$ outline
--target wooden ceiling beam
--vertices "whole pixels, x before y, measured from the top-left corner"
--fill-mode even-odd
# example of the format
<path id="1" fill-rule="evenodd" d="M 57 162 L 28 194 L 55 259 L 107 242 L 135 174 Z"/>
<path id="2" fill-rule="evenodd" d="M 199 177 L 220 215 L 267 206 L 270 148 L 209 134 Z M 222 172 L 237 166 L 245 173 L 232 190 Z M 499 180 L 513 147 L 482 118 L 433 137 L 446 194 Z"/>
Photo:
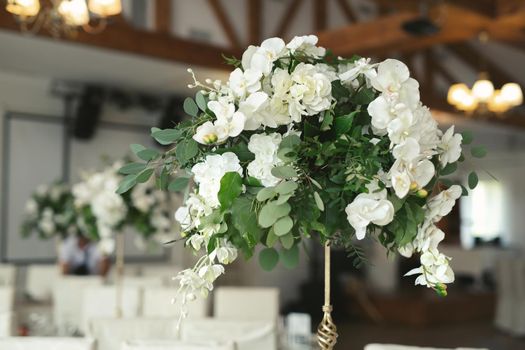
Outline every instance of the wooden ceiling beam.
<path id="1" fill-rule="evenodd" d="M 358 23 L 341 28 L 318 33 L 320 44 L 331 49 L 335 54 L 346 56 L 354 54 L 368 55 L 381 54 L 392 52 L 408 52 L 420 50 L 439 44 L 462 42 L 475 37 L 482 31 L 486 30 L 490 33 L 497 33 L 500 38 L 505 36 L 512 37 L 521 32 L 516 21 L 511 21 L 505 16 L 495 20 L 458 6 L 445 4 L 433 8 L 430 15 L 442 13 L 439 24 L 441 29 L 437 34 L 426 36 L 415 36 L 403 30 L 402 26 L 405 22 L 419 18 L 419 13 L 407 11 L 391 14 L 368 22 Z"/>
<path id="2" fill-rule="evenodd" d="M 284 38 L 286 35 L 290 26 L 295 18 L 300 7 L 304 0 L 292 0 L 289 4 L 285 11 L 277 28 L 276 34 L 273 36 L 277 37 Z"/>
<path id="3" fill-rule="evenodd" d="M 113 23 L 109 23 L 107 28 L 100 34 L 96 35 L 80 32 L 73 38 L 64 37 L 57 40 L 74 44 L 82 44 L 100 48 L 156 58 L 170 61 L 227 70 L 232 68 L 225 64 L 221 55 L 240 57 L 241 51 L 211 45 L 178 38 L 165 34 L 145 31 L 133 28 L 122 20 L 117 20 Z M 12 15 L 0 9 L 0 29 L 19 32 L 19 27 Z M 44 30 L 35 35 L 39 37 L 51 38 L 52 36 Z"/>
<path id="4" fill-rule="evenodd" d="M 260 43 L 262 35 L 263 11 L 263 7 L 262 0 L 247 0 L 247 14 L 248 38 L 249 44 L 256 44 Z"/>
<path id="5" fill-rule="evenodd" d="M 208 3 L 215 15 L 219 23 L 227 37 L 230 43 L 232 48 L 240 50 L 243 46 L 240 41 L 235 29 L 230 20 L 227 14 L 220 1 L 221 0 L 208 0 Z"/>

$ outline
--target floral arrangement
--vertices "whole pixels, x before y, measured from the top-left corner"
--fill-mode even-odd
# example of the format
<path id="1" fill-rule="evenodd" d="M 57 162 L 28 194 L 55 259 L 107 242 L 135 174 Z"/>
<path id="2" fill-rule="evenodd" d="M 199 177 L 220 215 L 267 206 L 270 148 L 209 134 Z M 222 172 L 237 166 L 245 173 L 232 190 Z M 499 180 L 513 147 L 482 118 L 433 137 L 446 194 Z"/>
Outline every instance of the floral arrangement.
<path id="1" fill-rule="evenodd" d="M 411 77 L 407 65 L 391 58 L 377 64 L 357 56 L 350 58 L 335 57 L 317 44 L 316 36 L 303 36 L 286 43 L 280 38 L 267 39 L 259 46 L 249 46 L 240 59 L 226 59 L 234 68 L 226 82 L 207 80 L 201 83 L 190 69 L 194 82 L 188 87 L 199 89 L 194 99 L 185 99 L 184 110 L 193 118 L 166 130 L 152 128 L 152 137 L 170 149 L 163 153 L 137 145 L 130 147 L 143 162 L 128 163 L 122 170 L 127 174 L 117 192 L 123 193 L 154 174 L 161 188 L 186 192 L 185 203 L 175 213 L 187 245 L 202 255 L 195 267 L 181 272 L 178 277 L 182 304 L 212 290 L 214 282 L 240 253 L 250 259 L 258 246 L 263 246 L 258 255 L 261 266 L 268 271 L 280 261 L 290 269 L 298 263 L 300 242 L 315 235 L 323 242 L 345 247 L 356 266 L 361 264 L 364 255 L 354 243 L 368 236 L 376 238 L 390 252 L 399 252 L 406 256 L 420 254 L 421 266 L 406 275 L 417 275 L 416 283 L 432 288 L 442 295 L 446 295 L 446 284 L 455 281 L 449 258 L 438 251 L 438 245 L 445 234 L 434 225 L 452 209 L 456 200 L 468 190 L 441 177 L 455 172 L 458 162 L 463 161 L 462 144 L 471 143 L 471 135 L 454 133 L 453 126 L 443 134 L 428 109 L 420 102 L 418 82 Z M 485 150 L 475 146 L 471 151 L 474 156 L 484 156 Z M 471 172 L 468 182 L 472 188 L 477 184 L 477 175 Z M 178 178 L 167 184 L 166 176 L 176 174 Z M 439 193 L 440 183 L 449 188 Z"/>
<path id="2" fill-rule="evenodd" d="M 164 243 L 173 239 L 174 222 L 171 218 L 169 197 L 164 193 L 155 189 L 154 185 L 145 181 L 134 188 L 132 192 L 121 195 L 115 192 L 123 176 L 118 172 L 124 163 L 116 161 L 113 165 L 106 167 L 103 171 L 82 174 L 83 180 L 73 186 L 74 203 L 79 215 L 79 226 L 82 232 L 88 237 L 99 242 L 99 247 L 104 253 L 109 254 L 113 252 L 115 248 L 114 234 L 120 231 L 125 227 L 134 227 L 139 234 L 138 245 L 143 247 L 144 241 L 151 238 L 160 243 Z"/>
<path id="3" fill-rule="evenodd" d="M 73 196 L 69 187 L 65 183 L 57 182 L 50 185 L 42 185 L 37 188 L 25 205 L 24 219 L 22 223 L 21 232 L 24 237 L 28 237 L 35 231 L 40 238 L 46 239 L 57 236 L 64 237 L 70 234 L 75 234 L 77 231 L 75 209 L 73 203 Z"/>

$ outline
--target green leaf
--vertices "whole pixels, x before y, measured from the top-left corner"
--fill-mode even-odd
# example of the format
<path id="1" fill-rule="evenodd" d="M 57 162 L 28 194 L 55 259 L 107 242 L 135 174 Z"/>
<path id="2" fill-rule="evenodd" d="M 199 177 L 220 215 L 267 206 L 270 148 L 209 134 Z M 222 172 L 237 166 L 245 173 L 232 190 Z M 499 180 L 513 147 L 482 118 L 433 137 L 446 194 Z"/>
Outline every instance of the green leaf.
<path id="1" fill-rule="evenodd" d="M 282 250 L 280 252 L 280 259 L 284 266 L 289 269 L 293 269 L 294 268 L 298 265 L 299 261 L 299 247 L 296 243 L 296 245 L 293 245 L 290 249 Z"/>
<path id="2" fill-rule="evenodd" d="M 468 179 L 468 184 L 470 189 L 474 189 L 477 185 L 479 180 L 476 172 L 473 171 L 469 174 Z"/>
<path id="3" fill-rule="evenodd" d="M 350 114 L 338 117 L 335 118 L 334 125 L 334 129 L 336 133 L 336 135 L 340 135 L 345 134 L 351 129 L 355 115 L 359 112 L 355 111 L 351 113 Z"/>
<path id="4" fill-rule="evenodd" d="M 195 96 L 195 99 L 196 103 L 200 110 L 201 110 L 204 112 L 206 111 L 207 107 L 207 100 L 205 96 L 203 95 L 201 91 L 198 91 Z"/>
<path id="5" fill-rule="evenodd" d="M 247 186 L 256 187 L 262 187 L 261 181 L 256 178 L 251 176 L 247 176 L 249 177 L 245 178 L 245 183 Z"/>
<path id="6" fill-rule="evenodd" d="M 470 131 L 465 131 L 461 133 L 462 137 L 462 144 L 467 145 L 472 143 L 473 139 L 473 133 Z"/>
<path id="7" fill-rule="evenodd" d="M 198 114 L 199 109 L 197 105 L 193 99 L 189 97 L 185 99 L 183 106 L 185 113 L 191 116 L 196 117 Z"/>
<path id="8" fill-rule="evenodd" d="M 168 185 L 169 174 L 167 169 L 164 167 L 163 167 L 160 173 L 160 175 L 156 180 L 156 185 L 158 189 L 162 190 L 166 190 Z"/>
<path id="9" fill-rule="evenodd" d="M 294 238 L 292 234 L 293 233 L 289 233 L 285 235 L 280 237 L 281 245 L 286 249 L 290 249 L 294 244 Z"/>
<path id="10" fill-rule="evenodd" d="M 221 205 L 221 209 L 224 210 L 230 208 L 235 198 L 237 198 L 242 192 L 242 177 L 236 172 L 228 172 L 221 178 L 220 185 L 220 189 L 218 193 L 218 198 Z"/>
<path id="11" fill-rule="evenodd" d="M 122 194 L 126 192 L 134 186 L 136 185 L 137 181 L 137 175 L 127 175 L 120 183 L 115 193 Z"/>
<path id="12" fill-rule="evenodd" d="M 277 220 L 273 226 L 273 230 L 276 236 L 283 236 L 287 234 L 292 229 L 293 225 L 293 221 L 291 217 L 289 216 L 285 216 Z"/>
<path id="13" fill-rule="evenodd" d="M 139 183 L 143 183 L 149 180 L 154 171 L 154 169 L 153 168 L 150 168 L 143 170 L 141 173 L 136 176 L 136 182 Z"/>
<path id="14" fill-rule="evenodd" d="M 150 149 L 145 149 L 140 151 L 137 153 L 136 154 L 139 158 L 145 161 L 149 161 L 154 159 L 160 156 L 160 152 L 154 149 L 152 149 L 148 148 Z"/>
<path id="15" fill-rule="evenodd" d="M 135 155 L 136 155 L 140 152 L 146 149 L 145 147 L 139 144 L 132 144 L 131 143 L 130 148 Z"/>
<path id="16" fill-rule="evenodd" d="M 276 194 L 276 193 L 273 187 L 269 187 L 267 188 L 263 188 L 257 193 L 256 198 L 259 202 L 263 202 L 269 199 L 274 197 Z"/>
<path id="17" fill-rule="evenodd" d="M 321 124 L 320 129 L 322 131 L 326 131 L 330 130 L 333 123 L 334 117 L 332 113 L 328 110 L 324 113 L 324 115 L 323 120 Z"/>
<path id="18" fill-rule="evenodd" d="M 280 166 L 272 168 L 271 173 L 274 176 L 278 178 L 287 179 L 295 177 L 299 176 L 298 175 L 296 171 L 293 167 L 285 165 L 284 166 Z"/>
<path id="19" fill-rule="evenodd" d="M 137 174 L 146 168 L 146 164 L 133 162 L 134 163 L 129 163 L 125 165 L 121 168 L 119 169 L 119 173 L 126 175 L 135 174 Z"/>
<path id="20" fill-rule="evenodd" d="M 440 175 L 446 176 L 451 174 L 453 173 L 457 170 L 458 166 L 456 162 L 454 163 L 450 163 L 448 164 L 441 170 Z"/>
<path id="21" fill-rule="evenodd" d="M 272 226 L 278 219 L 284 216 L 288 215 L 291 210 L 290 204 L 286 203 L 280 204 L 278 205 L 273 202 L 270 202 L 263 206 L 259 214 L 258 221 L 259 225 L 264 228 L 268 228 Z"/>
<path id="22" fill-rule="evenodd" d="M 358 105 L 367 105 L 372 102 L 375 98 L 375 93 L 373 89 L 371 88 L 361 88 L 351 99 L 352 102 Z"/>
<path id="23" fill-rule="evenodd" d="M 275 202 L 275 204 L 282 204 L 287 202 L 292 196 L 292 194 L 287 194 L 285 195 L 279 195 L 279 197 Z"/>
<path id="24" fill-rule="evenodd" d="M 274 269 L 274 268 L 277 264 L 279 260 L 279 255 L 277 251 L 273 248 L 264 248 L 259 254 L 259 262 L 262 269 L 266 271 L 270 271 Z"/>
<path id="25" fill-rule="evenodd" d="M 293 134 L 285 137 L 284 137 L 279 145 L 279 148 L 288 148 L 293 149 L 301 143 L 300 137 L 294 134 Z"/>
<path id="26" fill-rule="evenodd" d="M 460 185 L 460 186 L 462 190 L 462 196 L 468 196 L 468 191 L 466 187 L 462 185 Z"/>
<path id="27" fill-rule="evenodd" d="M 251 208 L 252 200 L 246 197 L 237 197 L 234 201 L 231 207 L 231 213 L 233 225 L 239 232 L 249 247 L 254 247 L 259 243 L 262 234 L 261 229 L 258 225 L 256 212 Z"/>
<path id="28" fill-rule="evenodd" d="M 318 188 L 322 190 L 322 186 L 317 181 L 311 177 L 309 177 L 309 180 Z"/>
<path id="29" fill-rule="evenodd" d="M 314 197 L 316 204 L 319 209 L 319 210 L 324 211 L 324 203 L 321 198 L 318 192 L 316 190 L 314 193 Z"/>
<path id="30" fill-rule="evenodd" d="M 269 247 L 273 247 L 279 238 L 279 237 L 275 235 L 273 228 L 271 228 L 268 233 L 266 240 L 266 245 Z"/>
<path id="31" fill-rule="evenodd" d="M 285 181 L 283 182 L 282 182 L 275 187 L 275 191 L 280 194 L 289 194 L 294 192 L 298 187 L 297 183 L 296 183 L 292 181 Z"/>
<path id="32" fill-rule="evenodd" d="M 471 152 L 472 156 L 479 158 L 482 158 L 486 156 L 487 152 L 484 146 L 476 146 L 471 149 Z"/>
<path id="33" fill-rule="evenodd" d="M 152 129 L 152 131 L 151 136 L 158 142 L 163 145 L 168 145 L 173 143 L 178 140 L 182 137 L 182 133 L 180 130 L 176 129 L 163 129 L 165 130 L 158 129 L 154 128 L 156 129 Z"/>
<path id="34" fill-rule="evenodd" d="M 175 151 L 176 157 L 178 161 L 182 164 L 186 163 L 193 158 L 198 154 L 198 146 L 197 142 L 192 139 L 188 139 L 178 144 Z"/>
<path id="35" fill-rule="evenodd" d="M 190 179 L 187 177 L 179 177 L 174 180 L 168 185 L 168 190 L 171 192 L 180 192 L 184 190 L 188 185 Z"/>

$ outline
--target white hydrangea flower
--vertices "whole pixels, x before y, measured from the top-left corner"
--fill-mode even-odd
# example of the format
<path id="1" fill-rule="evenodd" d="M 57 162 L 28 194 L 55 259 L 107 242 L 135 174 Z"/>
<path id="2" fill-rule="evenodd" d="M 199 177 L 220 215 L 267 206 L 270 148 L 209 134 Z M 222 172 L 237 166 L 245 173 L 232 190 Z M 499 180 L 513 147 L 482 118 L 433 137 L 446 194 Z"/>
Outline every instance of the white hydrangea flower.
<path id="1" fill-rule="evenodd" d="M 442 166 L 445 166 L 449 163 L 454 163 L 460 158 L 462 150 L 461 148 L 462 138 L 462 134 L 454 134 L 454 126 L 451 126 L 443 135 L 439 147 L 441 150 L 439 157 Z"/>

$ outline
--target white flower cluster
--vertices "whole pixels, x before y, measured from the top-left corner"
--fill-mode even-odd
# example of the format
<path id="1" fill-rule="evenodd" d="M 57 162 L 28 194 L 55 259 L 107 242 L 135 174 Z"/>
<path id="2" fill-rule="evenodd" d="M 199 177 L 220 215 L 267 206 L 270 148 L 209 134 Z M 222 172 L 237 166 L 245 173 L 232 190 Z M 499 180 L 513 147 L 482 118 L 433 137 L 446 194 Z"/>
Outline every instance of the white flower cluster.
<path id="1" fill-rule="evenodd" d="M 275 186 L 280 180 L 271 174 L 271 169 L 275 166 L 281 165 L 283 162 L 277 156 L 277 152 L 282 139 L 282 135 L 278 133 L 273 133 L 269 134 L 255 134 L 251 136 L 248 145 L 248 150 L 255 155 L 255 159 L 247 165 L 248 175 L 252 176 L 261 181 L 262 185 L 266 187 Z"/>
<path id="2" fill-rule="evenodd" d="M 280 38 L 273 38 L 265 40 L 260 47 L 250 46 L 242 56 L 242 68 L 237 68 L 230 74 L 229 81 L 224 85 L 219 81 L 213 82 L 213 86 L 204 86 L 196 80 L 195 85 L 206 89 L 209 97 L 208 108 L 215 116 L 216 120 L 206 122 L 199 126 L 193 138 L 201 144 L 221 144 L 231 137 L 235 137 L 245 130 L 256 130 L 262 127 L 275 127 L 301 121 L 303 116 L 315 115 L 330 108 L 332 102 L 331 87 L 331 79 L 323 65 L 299 63 L 290 74 L 287 69 L 274 68 L 274 62 L 278 60 L 288 60 L 290 54 L 305 54 L 316 57 L 323 57 L 325 49 L 316 46 L 317 37 L 312 36 L 297 37 L 287 44 Z"/>
<path id="3" fill-rule="evenodd" d="M 395 162 L 386 174 L 378 174 L 378 178 L 382 178 L 385 186 L 392 189 L 398 198 L 403 199 L 412 191 L 425 198 L 428 193 L 424 189 L 436 175 L 436 169 L 430 158 L 438 154 L 442 166 L 455 162 L 460 158 L 462 136 L 454 133 L 453 125 L 444 135 L 439 129 L 429 110 L 419 100 L 419 83 L 410 77 L 408 68 L 402 62 L 392 59 L 388 59 L 377 65 L 377 71 L 366 61 L 360 60 L 349 66 L 347 71 L 339 75 L 347 82 L 360 73 L 364 75 L 370 85 L 381 94 L 368 105 L 373 134 L 380 136 L 387 135 L 390 141 Z M 422 267 L 409 273 L 424 272 L 415 283 L 434 287 L 440 283 L 449 283 L 453 281 L 453 274 L 448 263 L 449 259 L 436 250 L 442 234 L 433 224 L 450 211 L 456 200 L 461 194 L 461 188 L 455 186 L 431 199 L 427 205 L 425 223 L 421 226 L 415 243 L 401 249 L 405 254 L 414 251 L 422 252 Z M 355 228 L 357 239 L 363 239 L 366 228 L 371 222 L 382 227 L 393 220 L 394 208 L 386 198 L 386 190 L 379 191 L 369 188 L 369 194 L 359 194 L 352 203 L 347 206 L 346 210 L 350 224 Z"/>
<path id="4" fill-rule="evenodd" d="M 99 249 L 106 254 L 112 253 L 115 247 L 114 235 L 114 230 L 125 219 L 127 212 L 127 207 L 122 197 L 115 192 L 121 179 L 117 172 L 121 165 L 117 163 L 112 166 L 105 169 L 104 171 L 90 174 L 83 174 L 83 180 L 73 186 L 73 194 L 75 198 L 75 207 L 80 208 L 86 206 L 90 207 L 92 213 L 96 219 L 97 230 L 100 237 L 99 245 Z M 85 223 L 80 222 L 79 227 L 85 227 Z"/>
<path id="5" fill-rule="evenodd" d="M 149 224 L 155 231 L 151 234 L 154 240 L 161 244 L 165 243 L 173 239 L 174 227 L 170 212 L 171 208 L 170 204 L 169 197 L 166 193 L 155 188 L 154 181 L 151 180 L 145 183 L 138 184 L 134 187 L 131 193 L 131 205 L 135 208 L 142 214 L 147 216 Z M 138 236 L 137 241 L 139 246 L 143 246 L 145 243 L 142 236 Z"/>

